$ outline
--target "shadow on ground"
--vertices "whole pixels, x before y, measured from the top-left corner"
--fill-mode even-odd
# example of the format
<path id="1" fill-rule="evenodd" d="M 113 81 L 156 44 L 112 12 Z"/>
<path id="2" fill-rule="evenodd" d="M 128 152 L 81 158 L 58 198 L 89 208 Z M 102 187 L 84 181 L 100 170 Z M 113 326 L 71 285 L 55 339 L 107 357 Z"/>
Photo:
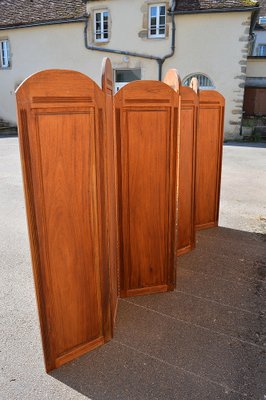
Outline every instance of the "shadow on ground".
<path id="1" fill-rule="evenodd" d="M 236 142 L 232 141 L 229 141 L 224 143 L 224 146 L 232 146 L 245 147 L 262 148 L 266 148 L 266 141 L 256 142 L 237 141 Z"/>
<path id="2" fill-rule="evenodd" d="M 197 235 L 197 249 L 190 253 L 177 259 L 177 287 L 175 292 L 120 300 L 114 340 L 102 347 L 52 372 L 51 376 L 93 400 L 133 399 L 138 400 L 155 399 L 206 400 L 233 399 L 264 400 L 266 393 L 263 359 L 265 348 L 265 305 L 264 301 L 266 277 L 266 236 L 222 228 L 200 231 Z"/>

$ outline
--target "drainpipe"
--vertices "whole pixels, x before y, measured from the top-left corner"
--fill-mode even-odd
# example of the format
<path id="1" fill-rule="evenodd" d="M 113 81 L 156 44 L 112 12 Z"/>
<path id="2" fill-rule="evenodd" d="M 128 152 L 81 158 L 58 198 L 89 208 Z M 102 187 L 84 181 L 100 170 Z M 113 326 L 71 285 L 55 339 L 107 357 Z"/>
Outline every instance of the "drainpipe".
<path id="1" fill-rule="evenodd" d="M 158 65 L 158 80 L 161 81 L 162 79 L 162 70 L 163 64 L 165 60 L 173 56 L 175 51 L 175 32 L 176 30 L 174 16 L 175 1 L 173 1 L 171 9 L 172 23 L 172 29 L 171 48 L 171 52 L 163 57 L 159 57 L 157 56 L 134 52 L 108 48 L 96 46 L 88 44 L 88 30 L 89 16 L 85 16 L 84 39 L 85 48 L 89 50 L 96 51 L 104 52 L 113 54 L 117 54 L 147 59 L 153 60 L 157 61 Z"/>
<path id="2" fill-rule="evenodd" d="M 171 10 L 172 22 L 172 29 L 171 48 L 171 52 L 159 60 L 157 61 L 159 66 L 159 81 L 163 80 L 162 79 L 162 68 L 164 63 L 166 59 L 170 58 L 174 55 L 175 51 L 175 37 L 176 29 L 175 20 L 174 9 L 175 5 L 175 1 L 173 1 L 172 12 Z"/>

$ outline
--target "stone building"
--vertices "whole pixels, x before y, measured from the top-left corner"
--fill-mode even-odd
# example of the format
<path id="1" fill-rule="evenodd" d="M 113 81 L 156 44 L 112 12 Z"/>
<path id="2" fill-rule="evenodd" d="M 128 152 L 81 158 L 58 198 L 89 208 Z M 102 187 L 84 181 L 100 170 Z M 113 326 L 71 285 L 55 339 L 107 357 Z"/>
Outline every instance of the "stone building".
<path id="1" fill-rule="evenodd" d="M 238 138 L 240 133 L 247 61 L 251 29 L 258 9 L 258 2 L 249 0 L 181 0 L 175 1 L 131 0 L 58 1 L 49 2 L 42 0 L 0 0 L 0 42 L 1 46 L 0 89 L 0 117 L 12 123 L 16 122 L 15 98 L 14 94 L 17 87 L 26 77 L 40 70 L 55 68 L 72 69 L 85 73 L 99 83 L 101 63 L 103 56 L 109 56 L 113 62 L 115 87 L 117 91 L 126 83 L 136 79 L 161 79 L 169 68 L 177 68 L 184 84 L 188 84 L 191 76 L 198 75 L 202 89 L 215 88 L 226 97 L 225 133 L 227 138 Z"/>

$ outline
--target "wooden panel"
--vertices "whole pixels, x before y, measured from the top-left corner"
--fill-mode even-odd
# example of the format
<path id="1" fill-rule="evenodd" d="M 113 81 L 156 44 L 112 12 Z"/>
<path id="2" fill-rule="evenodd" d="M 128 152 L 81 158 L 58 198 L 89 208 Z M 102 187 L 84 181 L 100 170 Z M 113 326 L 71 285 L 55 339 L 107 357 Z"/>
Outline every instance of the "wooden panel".
<path id="1" fill-rule="evenodd" d="M 117 311 L 118 287 L 119 252 L 118 231 L 118 205 L 117 182 L 116 142 L 114 119 L 113 88 L 113 73 L 111 63 L 109 58 L 104 58 L 102 66 L 102 88 L 105 95 L 106 123 L 106 141 L 105 145 L 106 151 L 106 156 L 103 161 L 106 163 L 107 186 L 105 191 L 107 195 L 107 219 L 109 251 L 110 285 L 112 322 L 114 328 Z"/>
<path id="2" fill-rule="evenodd" d="M 176 249 L 177 255 L 185 254 L 195 247 L 195 178 L 196 156 L 196 143 L 198 108 L 198 97 L 193 90 L 187 87 L 181 87 L 180 90 L 181 104 L 180 127 L 180 147 L 179 170 L 179 186 L 178 209 L 178 223 L 177 244 Z"/>
<path id="3" fill-rule="evenodd" d="M 209 91 L 201 91 L 199 95 L 199 115 L 197 139 L 196 184 L 196 228 L 201 229 L 218 226 L 220 191 L 223 133 L 224 111 L 224 99 L 217 91 Z"/>
<path id="4" fill-rule="evenodd" d="M 41 326 L 46 367 L 48 371 L 102 344 L 111 337 L 109 295 L 109 270 L 105 255 L 106 241 L 103 218 L 105 204 L 102 192 L 104 177 L 104 170 L 101 165 L 101 139 L 104 134 L 104 95 L 93 81 L 81 74 L 68 71 L 49 70 L 33 75 L 20 86 L 17 92 L 17 100 L 19 123 L 19 135 L 33 266 Z"/>
<path id="5" fill-rule="evenodd" d="M 178 147 L 179 155 L 178 159 L 179 163 L 178 190 L 177 213 L 177 222 L 176 231 L 177 235 L 176 246 L 176 254 L 179 255 L 187 253 L 195 247 L 195 168 L 197 119 L 198 109 L 198 97 L 195 92 L 197 89 L 197 79 L 192 79 L 193 90 L 187 87 L 182 87 L 180 77 L 176 69 L 169 69 L 165 75 L 164 82 L 174 89 L 175 91 L 180 93 L 180 115 L 178 129 L 180 138 Z"/>
<path id="6" fill-rule="evenodd" d="M 165 84 L 155 81 L 139 81 L 127 85 L 116 94 L 115 101 L 117 120 L 117 135 L 119 190 L 121 250 L 121 262 L 120 281 L 122 297 L 162 291 L 173 290 L 175 281 L 174 266 L 175 212 L 176 196 L 176 174 L 178 105 L 179 99 L 177 94 Z"/>

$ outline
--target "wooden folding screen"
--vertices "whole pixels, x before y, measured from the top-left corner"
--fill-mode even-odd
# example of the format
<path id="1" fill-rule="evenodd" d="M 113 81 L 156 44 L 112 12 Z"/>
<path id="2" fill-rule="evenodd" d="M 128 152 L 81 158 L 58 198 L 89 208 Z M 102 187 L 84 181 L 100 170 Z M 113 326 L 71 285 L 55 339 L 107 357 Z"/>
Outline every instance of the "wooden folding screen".
<path id="1" fill-rule="evenodd" d="M 180 140 L 178 148 L 179 152 L 179 175 L 178 179 L 177 226 L 176 255 L 184 254 L 191 250 L 195 247 L 195 174 L 196 152 L 197 119 L 198 109 L 198 98 L 194 91 L 190 88 L 181 86 L 181 81 L 178 72 L 174 69 L 169 69 L 165 75 L 164 82 L 180 93 L 180 119 L 179 124 Z"/>
<path id="2" fill-rule="evenodd" d="M 55 368 L 109 340 L 112 335 L 112 325 L 110 297 L 108 230 L 106 224 L 106 207 L 105 190 L 112 183 L 106 184 L 104 137 L 107 133 L 105 109 L 109 101 L 105 95 L 91 79 L 77 72 L 52 70 L 34 74 L 20 86 L 17 92 L 17 100 L 20 144 L 33 267 L 38 303 L 46 365 L 47 371 Z"/>
<path id="3" fill-rule="evenodd" d="M 199 113 L 197 135 L 197 147 L 196 151 L 197 155 L 196 168 L 196 197 L 195 208 L 196 212 L 195 219 L 197 229 L 203 229 L 218 226 L 220 193 L 221 173 L 222 157 L 223 136 L 224 122 L 224 99 L 221 94 L 213 90 L 199 91 Z"/>
<path id="4" fill-rule="evenodd" d="M 118 174 L 120 218 L 120 235 L 121 251 L 120 288 L 122 297 L 173 290 L 175 282 L 174 268 L 176 193 L 177 142 L 179 97 L 173 90 L 163 83 L 155 81 L 139 81 L 128 84 L 115 95 L 117 138 Z"/>

